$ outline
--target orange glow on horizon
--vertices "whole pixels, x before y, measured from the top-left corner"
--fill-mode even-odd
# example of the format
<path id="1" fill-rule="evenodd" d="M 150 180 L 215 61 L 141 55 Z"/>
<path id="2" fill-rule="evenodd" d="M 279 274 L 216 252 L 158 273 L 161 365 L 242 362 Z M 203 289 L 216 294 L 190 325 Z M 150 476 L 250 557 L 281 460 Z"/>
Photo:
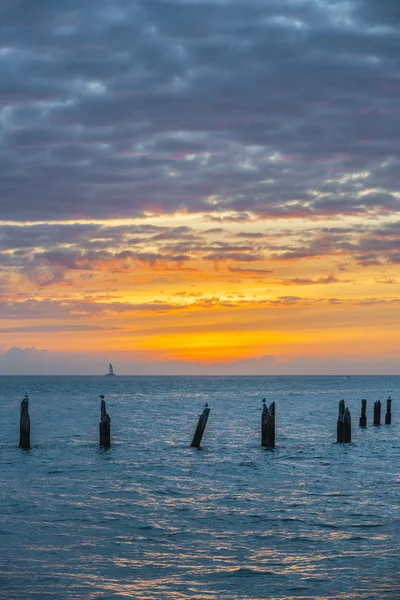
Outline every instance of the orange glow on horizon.
<path id="1" fill-rule="evenodd" d="M 192 362 L 224 364 L 270 356 L 279 362 L 302 356 L 349 357 L 397 356 L 398 293 L 400 289 L 396 264 L 361 264 L 347 249 L 351 242 L 334 244 L 335 233 L 328 235 L 329 243 L 325 249 L 321 231 L 313 223 L 296 220 L 283 225 L 271 220 L 268 230 L 264 221 L 215 223 L 202 218 L 178 214 L 167 218 L 102 222 L 97 237 L 106 245 L 96 252 L 90 249 L 91 239 L 84 248 L 79 244 L 61 244 L 51 253 L 35 248 L 36 259 L 24 269 L 8 269 L 7 284 L 0 293 L 6 309 L 0 317 L 0 351 L 4 353 L 13 346 L 46 349 L 51 353 L 121 353 L 127 360 Z M 354 233 L 351 243 L 357 245 L 359 233 Z M 339 220 L 335 225 L 337 230 L 344 224 Z"/>

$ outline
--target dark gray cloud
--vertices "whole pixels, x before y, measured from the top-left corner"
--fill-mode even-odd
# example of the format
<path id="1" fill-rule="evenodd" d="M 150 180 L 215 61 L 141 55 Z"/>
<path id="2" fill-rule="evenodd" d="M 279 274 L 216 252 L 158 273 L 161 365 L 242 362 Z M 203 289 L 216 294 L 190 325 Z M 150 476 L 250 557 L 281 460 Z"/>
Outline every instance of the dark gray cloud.
<path id="1" fill-rule="evenodd" d="M 228 0 L 113 0 L 57 0 L 4 0 L 0 7 L 0 197 L 1 219 L 27 220 L 141 215 L 145 211 L 253 211 L 264 217 L 308 216 L 399 211 L 397 191 L 399 107 L 399 5 L 397 0 L 301 0 Z M 366 175 L 352 177 L 362 170 Z"/>
<path id="2" fill-rule="evenodd" d="M 400 6 L 397 0 L 359 0 L 358 6 L 361 10 L 362 18 L 367 22 L 371 24 L 379 24 L 387 26 L 391 28 L 396 27 L 400 22 Z"/>
<path id="3" fill-rule="evenodd" d="M 278 245 L 271 251 L 274 259 L 294 261 L 303 258 L 308 258 L 324 256 L 345 256 L 354 260 L 361 265 L 366 266 L 400 262 L 400 235 L 399 222 L 395 222 L 376 228 L 372 226 L 361 228 L 357 226 L 352 229 L 345 227 L 341 230 L 340 228 L 326 228 L 316 229 L 311 237 L 290 245 Z M 343 266 L 339 264 L 339 270 L 343 270 Z"/>
<path id="4" fill-rule="evenodd" d="M 284 230 L 279 238 L 275 231 L 254 236 L 245 232 L 234 235 L 223 227 L 205 231 L 186 226 L 175 227 L 147 225 L 134 225 L 110 226 L 99 224 L 75 224 L 71 225 L 45 224 L 26 226 L 3 226 L 0 230 L 0 293 L 6 293 L 9 284 L 8 275 L 13 271 L 26 277 L 41 288 L 62 282 L 73 285 L 74 279 L 68 280 L 68 274 L 73 272 L 81 277 L 89 278 L 96 272 L 106 267 L 108 273 L 136 274 L 143 267 L 162 265 L 163 269 L 192 269 L 199 260 L 215 263 L 217 268 L 222 261 L 227 271 L 240 276 L 263 278 L 275 269 L 266 268 L 264 264 L 244 267 L 242 263 L 256 263 L 260 261 L 294 261 L 305 258 L 337 257 L 342 261 L 336 266 L 339 271 L 347 270 L 342 259 L 355 261 L 361 266 L 398 264 L 400 260 L 400 220 L 377 225 L 371 219 L 368 224 L 338 227 L 310 227 L 303 231 Z M 349 282 L 351 280 L 340 280 L 332 274 L 318 278 L 287 278 L 286 285 Z"/>
<path id="5" fill-rule="evenodd" d="M 182 265 L 191 259 L 191 252 L 198 252 L 205 242 L 190 227 L 159 227 L 151 225 L 109 226 L 94 224 L 76 224 L 68 225 L 46 224 L 27 226 L 6 225 L 0 228 L 0 272 L 13 268 L 22 273 L 39 286 L 48 286 L 65 280 L 65 275 L 70 271 L 93 271 L 101 263 L 108 263 L 110 272 L 125 272 L 133 270 L 136 264 L 172 263 L 176 265 Z M 152 250 L 148 251 L 150 243 Z M 2 287 L 0 278 L 0 292 Z"/>

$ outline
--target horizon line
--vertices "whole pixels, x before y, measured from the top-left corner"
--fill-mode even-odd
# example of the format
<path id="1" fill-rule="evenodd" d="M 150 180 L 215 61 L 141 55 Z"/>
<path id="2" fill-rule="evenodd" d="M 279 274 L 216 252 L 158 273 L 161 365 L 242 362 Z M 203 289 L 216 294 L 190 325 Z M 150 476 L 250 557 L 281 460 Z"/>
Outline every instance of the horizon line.
<path id="1" fill-rule="evenodd" d="M 204 377 L 259 377 L 294 377 L 298 378 L 307 377 L 343 377 L 347 378 L 352 377 L 400 377 L 400 373 L 391 373 L 381 374 L 377 373 L 373 374 L 352 373 L 352 374 L 339 373 L 297 374 L 281 374 L 217 374 L 156 374 L 120 374 L 116 375 L 116 378 L 121 377 L 191 377 L 195 378 Z M 101 374 L 0 374 L 0 377 L 107 377 L 107 375 Z M 114 382 L 114 377 L 110 379 Z"/>

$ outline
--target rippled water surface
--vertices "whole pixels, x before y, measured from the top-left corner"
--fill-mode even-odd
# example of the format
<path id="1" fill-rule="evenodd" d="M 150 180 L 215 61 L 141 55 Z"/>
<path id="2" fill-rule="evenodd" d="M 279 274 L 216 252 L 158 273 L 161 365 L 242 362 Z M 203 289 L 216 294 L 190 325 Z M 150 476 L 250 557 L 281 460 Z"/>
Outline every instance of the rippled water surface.
<path id="1" fill-rule="evenodd" d="M 131 377 L 0 377 L 0 557 L 0 597 L 8 600 L 55 599 L 222 599 L 363 599 L 400 598 L 400 522 L 399 377 L 239 377 L 235 378 Z M 261 399 L 276 400 L 276 450 L 260 448 Z M 353 422 L 353 444 L 335 444 L 338 401 L 343 397 L 350 409 Z M 26 452 L 18 448 L 20 402 L 25 392 L 29 393 L 32 449 Z M 99 397 L 105 395 L 112 428 L 112 449 L 105 451 L 98 448 Z M 372 427 L 372 404 L 377 399 L 384 401 L 389 394 L 394 398 L 392 426 Z M 206 400 L 212 408 L 201 451 L 189 447 L 194 428 Z M 358 428 L 361 398 L 368 398 L 368 426 L 365 431 Z"/>

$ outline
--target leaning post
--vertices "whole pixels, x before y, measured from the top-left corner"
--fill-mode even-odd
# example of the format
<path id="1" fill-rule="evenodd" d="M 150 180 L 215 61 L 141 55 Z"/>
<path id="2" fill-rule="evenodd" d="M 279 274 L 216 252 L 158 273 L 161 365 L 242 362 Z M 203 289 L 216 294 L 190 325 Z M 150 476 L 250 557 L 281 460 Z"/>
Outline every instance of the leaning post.
<path id="1" fill-rule="evenodd" d="M 29 399 L 26 393 L 25 396 L 21 403 L 20 422 L 20 432 L 19 447 L 26 449 L 30 449 L 30 419 L 28 410 L 29 406 Z"/>
<path id="2" fill-rule="evenodd" d="M 387 406 L 385 418 L 385 424 L 391 424 L 391 406 L 392 400 L 390 396 L 387 399 Z"/>
<path id="3" fill-rule="evenodd" d="M 361 414 L 359 422 L 359 426 L 365 428 L 367 425 L 367 420 L 366 411 L 367 401 L 366 399 L 362 399 Z"/>
<path id="4" fill-rule="evenodd" d="M 107 414 L 105 401 L 103 395 L 101 395 L 101 420 L 99 425 L 100 439 L 100 446 L 104 448 L 110 448 L 111 444 L 110 427 L 110 416 Z"/>
<path id="5" fill-rule="evenodd" d="M 376 426 L 380 426 L 381 424 L 381 401 L 379 400 L 374 402 L 374 419 L 373 424 Z"/>
<path id="6" fill-rule="evenodd" d="M 205 429 L 210 411 L 210 408 L 208 408 L 208 403 L 205 403 L 205 407 L 203 411 L 199 416 L 199 417 L 196 429 L 190 446 L 196 448 L 200 447 L 201 440 Z"/>

